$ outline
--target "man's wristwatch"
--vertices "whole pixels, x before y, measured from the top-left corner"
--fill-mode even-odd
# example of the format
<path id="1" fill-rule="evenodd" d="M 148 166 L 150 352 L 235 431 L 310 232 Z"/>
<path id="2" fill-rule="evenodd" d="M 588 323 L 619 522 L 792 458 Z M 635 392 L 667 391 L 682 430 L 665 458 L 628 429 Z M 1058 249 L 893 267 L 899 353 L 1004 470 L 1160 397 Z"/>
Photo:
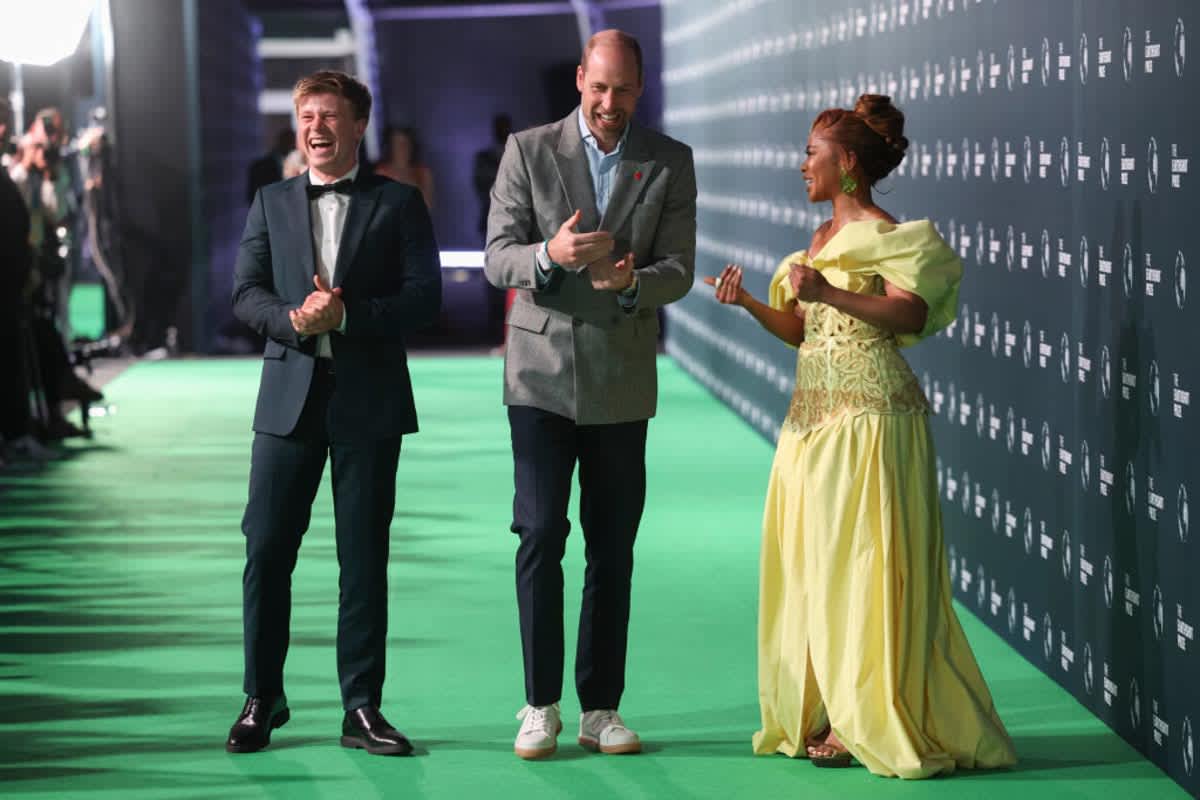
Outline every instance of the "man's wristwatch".
<path id="1" fill-rule="evenodd" d="M 638 287 L 638 278 L 635 270 L 632 274 L 632 281 L 627 287 L 619 291 L 619 294 L 626 297 L 631 297 L 636 294 Z"/>

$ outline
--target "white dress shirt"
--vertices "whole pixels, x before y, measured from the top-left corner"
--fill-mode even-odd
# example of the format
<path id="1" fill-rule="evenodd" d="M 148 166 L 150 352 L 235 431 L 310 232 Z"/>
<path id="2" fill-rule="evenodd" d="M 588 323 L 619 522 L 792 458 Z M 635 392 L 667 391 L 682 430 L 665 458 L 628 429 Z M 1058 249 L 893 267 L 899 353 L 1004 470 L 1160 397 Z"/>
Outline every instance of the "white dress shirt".
<path id="1" fill-rule="evenodd" d="M 313 235 L 315 264 L 317 272 L 328 286 L 333 287 L 338 253 L 350 202 L 350 195 L 331 191 L 309 200 Z M 323 358 L 333 358 L 329 334 L 320 334 L 318 339 L 317 356 Z M 330 183 L 340 180 L 355 180 L 360 166 L 356 164 L 350 171 Z M 312 185 L 323 185 L 310 169 L 307 176 Z M 344 333 L 346 326 L 346 317 L 343 311 L 343 317 L 337 330 Z"/>

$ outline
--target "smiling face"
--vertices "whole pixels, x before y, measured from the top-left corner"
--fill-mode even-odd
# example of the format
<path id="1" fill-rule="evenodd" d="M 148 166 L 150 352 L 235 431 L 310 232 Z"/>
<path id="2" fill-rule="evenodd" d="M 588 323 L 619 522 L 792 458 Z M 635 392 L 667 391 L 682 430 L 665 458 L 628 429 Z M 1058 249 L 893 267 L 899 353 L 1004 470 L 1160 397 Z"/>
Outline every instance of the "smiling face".
<path id="1" fill-rule="evenodd" d="M 367 127 L 367 119 L 355 119 L 353 106 L 348 99 L 332 93 L 316 93 L 304 96 L 297 102 L 297 143 L 315 177 L 325 182 L 339 178 L 353 168 L 357 159 L 357 150 Z"/>
<path id="2" fill-rule="evenodd" d="M 601 148 L 605 153 L 615 148 L 626 126 L 631 119 L 643 90 L 635 55 L 627 48 L 617 44 L 603 43 L 594 47 L 588 57 L 585 65 L 577 66 L 577 87 L 581 94 L 581 105 L 585 121 Z"/>
<path id="3" fill-rule="evenodd" d="M 825 136 L 819 130 L 811 133 L 806 148 L 806 158 L 800 167 L 805 181 L 809 202 L 831 201 L 841 189 L 840 180 L 842 168 L 853 169 L 852 161 L 841 147 Z"/>

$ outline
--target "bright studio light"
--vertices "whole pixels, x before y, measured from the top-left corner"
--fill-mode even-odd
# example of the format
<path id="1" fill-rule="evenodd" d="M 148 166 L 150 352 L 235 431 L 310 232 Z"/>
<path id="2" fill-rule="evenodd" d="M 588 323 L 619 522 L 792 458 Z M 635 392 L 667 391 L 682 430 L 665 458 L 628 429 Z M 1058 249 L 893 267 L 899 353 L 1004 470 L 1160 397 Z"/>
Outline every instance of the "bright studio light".
<path id="1" fill-rule="evenodd" d="M 94 0 L 41 0 L 40 2 L 24 4 L 24 9 L 5 14 L 4 24 L 0 26 L 0 60 L 28 65 L 50 66 L 75 52 L 85 31 L 94 5 Z"/>

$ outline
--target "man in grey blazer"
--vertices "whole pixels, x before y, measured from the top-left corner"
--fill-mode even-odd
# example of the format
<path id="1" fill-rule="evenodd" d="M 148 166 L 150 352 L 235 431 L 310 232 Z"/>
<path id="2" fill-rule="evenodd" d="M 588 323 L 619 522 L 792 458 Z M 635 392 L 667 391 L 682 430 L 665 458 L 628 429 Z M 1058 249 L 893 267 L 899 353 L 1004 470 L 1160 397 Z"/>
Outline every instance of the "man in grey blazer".
<path id="1" fill-rule="evenodd" d="M 509 315 L 504 380 L 514 459 L 515 495 L 511 530 L 520 537 L 516 560 L 516 578 L 527 698 L 514 748 L 523 759 L 553 755 L 562 725 L 559 708 L 563 678 L 562 560 L 569 530 L 567 512 L 575 464 L 579 463 L 580 513 L 587 562 L 576 657 L 576 686 L 581 708 L 579 744 L 604 753 L 639 753 L 640 741 L 616 713 L 623 691 L 634 543 L 646 496 L 645 448 L 648 419 L 656 412 L 657 309 L 684 296 L 693 283 L 696 221 L 696 184 L 691 148 L 631 120 L 643 88 L 642 51 L 633 36 L 611 29 L 596 34 L 586 45 L 576 77 L 582 105 L 563 120 L 509 136 L 491 196 L 485 270 L 493 286 L 519 290 Z"/>

